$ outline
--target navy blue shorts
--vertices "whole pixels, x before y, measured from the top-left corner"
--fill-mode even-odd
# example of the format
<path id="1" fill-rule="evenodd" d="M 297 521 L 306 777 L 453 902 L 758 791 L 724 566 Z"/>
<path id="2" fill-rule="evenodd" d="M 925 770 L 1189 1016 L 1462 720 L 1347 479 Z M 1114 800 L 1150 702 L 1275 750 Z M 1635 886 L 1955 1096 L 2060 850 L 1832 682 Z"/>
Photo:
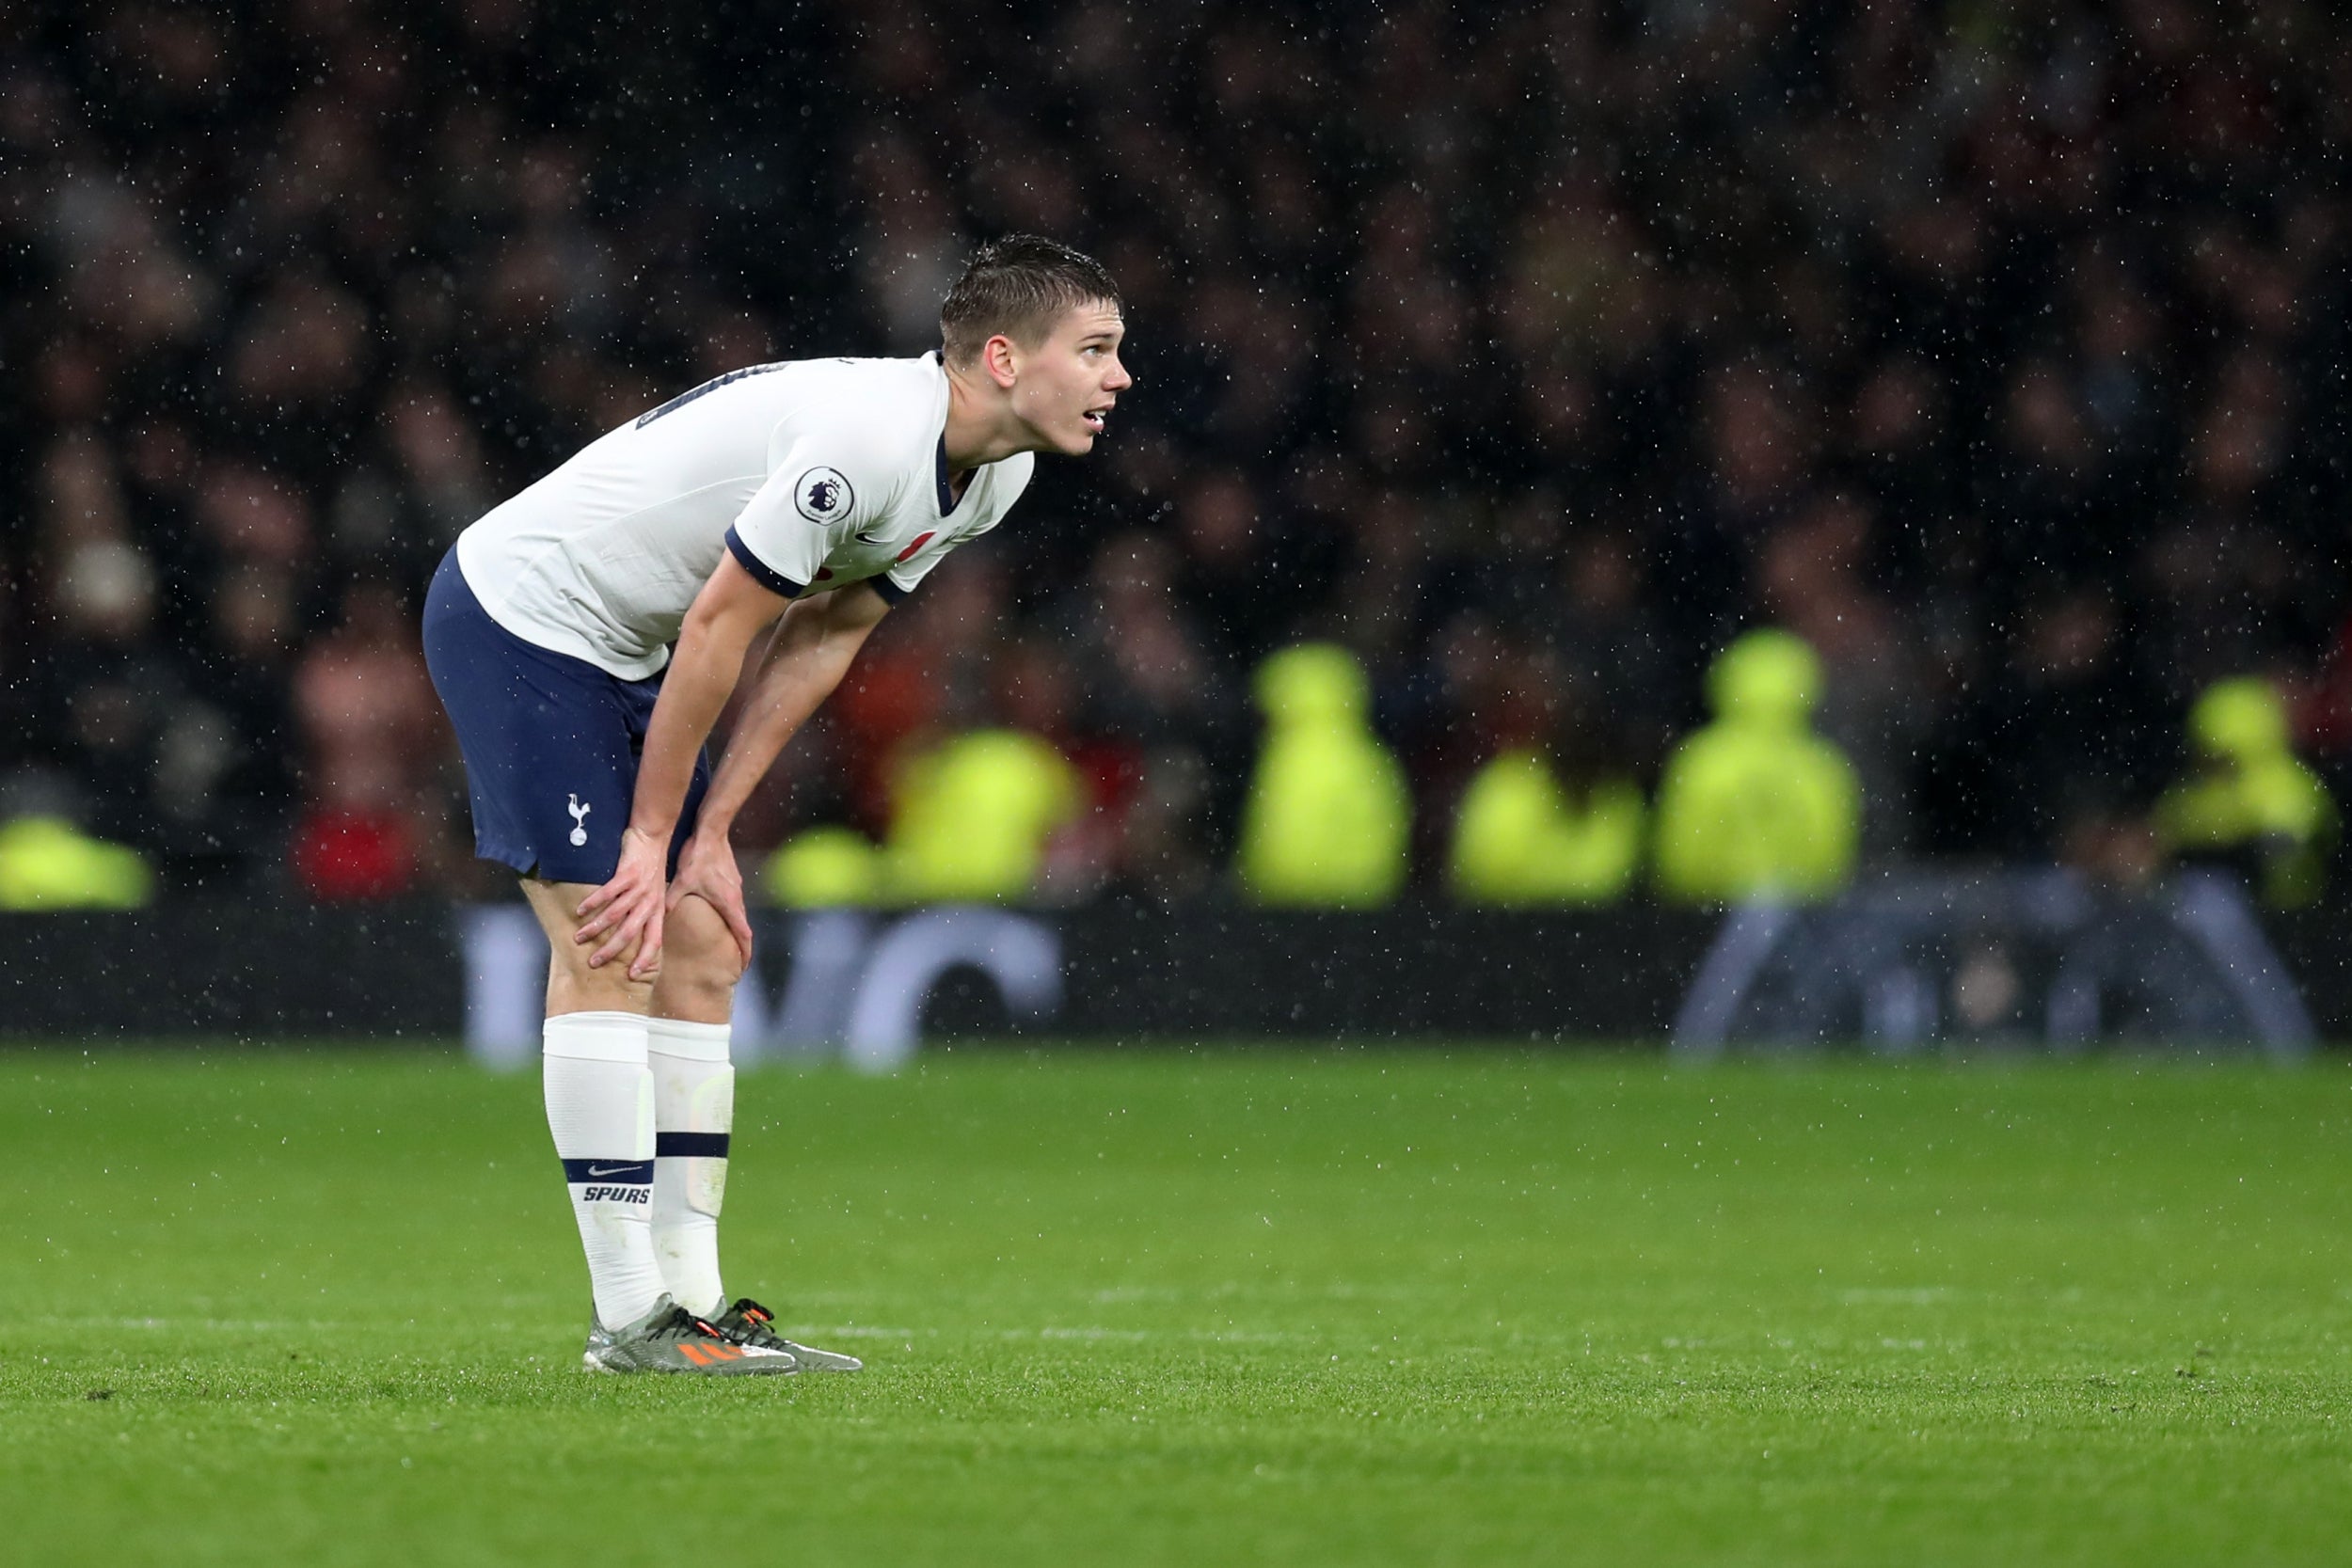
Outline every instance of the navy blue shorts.
<path id="1" fill-rule="evenodd" d="M 629 818 L 639 762 L 661 679 L 626 681 L 586 661 L 532 645 L 495 623 L 466 582 L 453 549 L 442 561 L 426 597 L 422 641 L 432 678 L 452 721 L 466 762 L 478 856 L 550 881 L 602 884 L 616 871 L 622 832 Z M 698 759 L 670 852 L 670 875 L 697 816 L 711 773 L 707 752 Z"/>

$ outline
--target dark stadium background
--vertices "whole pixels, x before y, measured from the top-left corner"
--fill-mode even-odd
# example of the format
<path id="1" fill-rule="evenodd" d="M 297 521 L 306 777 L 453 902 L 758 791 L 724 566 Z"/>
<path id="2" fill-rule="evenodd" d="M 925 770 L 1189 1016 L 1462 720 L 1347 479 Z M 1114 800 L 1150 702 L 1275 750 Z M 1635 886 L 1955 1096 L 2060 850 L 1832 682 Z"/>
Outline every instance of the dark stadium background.
<path id="1" fill-rule="evenodd" d="M 2350 868 L 2328 840 L 2166 861 L 2194 705 L 2221 679 L 2272 682 L 2293 732 L 2281 793 L 2352 803 L 2352 604 L 2341 467 L 2352 447 L 2352 7 L 2310 0 L 1589 0 L 1524 4 L 915 0 L 0 0 L 0 1562 L 343 1567 L 642 1561 L 1165 1565 L 2341 1565 L 2352 1532 Z M 599 433 L 723 371 L 782 356 L 921 353 L 946 281 L 981 240 L 1030 230 L 1099 254 L 1124 288 L 1134 386 L 1089 458 L 1044 458 L 1020 507 L 894 611 L 739 825 L 745 874 L 809 828 L 885 829 L 893 753 L 971 724 L 1020 724 L 1069 757 L 1099 807 L 1056 844 L 1041 897 L 949 907 L 759 906 L 727 1047 L 725 1282 L 862 1372 L 739 1382 L 580 1376 L 584 1280 L 542 1088 L 544 940 L 509 877 L 472 861 L 463 772 L 418 648 L 427 577 L 461 528 Z M 1476 908 L 1448 883 L 1455 810 L 1490 761 L 1539 744 L 1571 782 L 1667 795 L 1723 649 L 1767 626 L 1801 634 L 1826 667 L 1819 725 L 1862 779 L 1860 874 L 1826 904 L 1677 902 L 1651 871 L 1600 907 Z M 1380 908 L 1267 908 L 1244 885 L 1263 660 L 1311 639 L 1352 652 L 1412 795 L 1411 879 Z"/>
<path id="2" fill-rule="evenodd" d="M 1455 796 L 1477 764 L 1554 715 L 1590 769 L 1652 779 L 1670 743 L 1702 721 L 1706 661 L 1741 627 L 1777 623 L 1810 640 L 1829 670 L 1822 725 L 1866 783 L 1865 861 L 2061 862 L 2126 880 L 2147 874 L 2147 804 L 2180 770 L 2186 705 L 2213 679 L 2259 672 L 2289 693 L 2299 747 L 2338 779 L 2352 750 L 2352 642 L 2342 549 L 2352 28 L 2314 5 L 1726 3 L 1008 8 L 916 3 L 630 8 L 506 0 L 398 6 L 10 6 L 0 17 L 0 642 L 1 815 L 56 810 L 150 856 L 172 891 L 303 900 L 501 893 L 468 854 L 461 773 L 417 652 L 416 609 L 432 565 L 464 524 L 605 428 L 717 372 L 773 356 L 922 351 L 959 259 L 992 233 L 1038 230 L 1100 254 L 1126 291 L 1136 387 L 1094 459 L 1047 462 L 1009 528 L 953 562 L 893 623 L 744 822 L 748 850 L 817 822 L 882 825 L 882 760 L 911 732 L 999 718 L 1045 733 L 1084 766 L 1120 831 L 1095 835 L 1077 887 L 1167 895 L 1218 889 L 1255 742 L 1247 675 L 1263 652 L 1311 635 L 1357 650 L 1415 792 L 1418 883 L 1430 886 Z"/>

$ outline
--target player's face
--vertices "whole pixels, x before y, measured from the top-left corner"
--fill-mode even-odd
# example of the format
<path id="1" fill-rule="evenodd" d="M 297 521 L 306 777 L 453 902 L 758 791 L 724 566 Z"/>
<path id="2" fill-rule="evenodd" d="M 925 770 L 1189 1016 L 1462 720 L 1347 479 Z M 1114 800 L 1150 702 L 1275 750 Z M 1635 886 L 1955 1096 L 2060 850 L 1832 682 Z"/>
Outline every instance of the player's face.
<path id="1" fill-rule="evenodd" d="M 1011 395 L 1015 415 L 1037 436 L 1039 449 L 1073 455 L 1086 454 L 1104 431 L 1119 392 L 1133 384 L 1118 354 L 1123 338 L 1123 322 L 1118 309 L 1105 303 L 1091 303 L 1068 311 L 1041 348 L 1025 356 Z"/>

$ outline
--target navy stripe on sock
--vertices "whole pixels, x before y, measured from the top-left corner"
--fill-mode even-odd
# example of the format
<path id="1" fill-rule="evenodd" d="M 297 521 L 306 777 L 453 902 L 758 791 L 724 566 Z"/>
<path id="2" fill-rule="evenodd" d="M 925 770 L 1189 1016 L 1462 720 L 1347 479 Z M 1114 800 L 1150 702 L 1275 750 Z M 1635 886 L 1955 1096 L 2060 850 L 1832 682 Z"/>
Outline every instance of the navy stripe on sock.
<path id="1" fill-rule="evenodd" d="M 731 1134 L 720 1132 L 658 1132 L 656 1151 L 657 1157 L 681 1157 L 727 1158 Z"/>
<path id="2" fill-rule="evenodd" d="M 565 1159 L 562 1161 L 567 1183 L 577 1184 L 590 1182 L 625 1185 L 650 1184 L 654 1180 L 655 1165 L 651 1161 L 637 1162 L 603 1159 Z"/>

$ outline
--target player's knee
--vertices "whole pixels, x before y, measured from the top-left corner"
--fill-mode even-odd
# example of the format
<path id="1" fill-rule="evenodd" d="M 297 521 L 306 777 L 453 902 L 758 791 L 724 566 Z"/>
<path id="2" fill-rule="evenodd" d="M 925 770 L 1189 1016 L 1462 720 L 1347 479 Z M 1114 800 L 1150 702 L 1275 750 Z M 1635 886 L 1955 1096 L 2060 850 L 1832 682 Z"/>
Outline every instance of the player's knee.
<path id="1" fill-rule="evenodd" d="M 683 899 L 672 913 L 664 948 L 661 985 L 665 999 L 693 1000 L 707 1008 L 724 1008 L 744 972 L 744 959 L 737 942 L 719 914 L 698 899 Z"/>
<path id="2" fill-rule="evenodd" d="M 743 965 L 730 942 L 723 946 L 688 953 L 673 953 L 665 956 L 663 982 L 671 988 L 687 987 L 730 992 L 743 974 Z"/>

